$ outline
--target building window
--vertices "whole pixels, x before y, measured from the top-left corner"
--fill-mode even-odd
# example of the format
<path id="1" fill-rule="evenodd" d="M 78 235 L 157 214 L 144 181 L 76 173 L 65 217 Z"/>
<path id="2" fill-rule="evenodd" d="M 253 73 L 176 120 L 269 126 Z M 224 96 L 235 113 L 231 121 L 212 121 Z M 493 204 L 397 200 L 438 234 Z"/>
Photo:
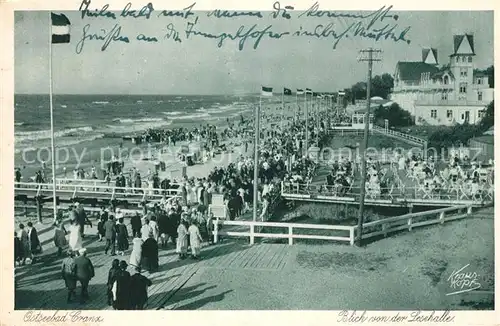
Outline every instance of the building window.
<path id="1" fill-rule="evenodd" d="M 483 97 L 482 94 L 483 96 L 482 92 L 478 92 L 478 101 L 482 101 L 483 99 Z"/>
<path id="2" fill-rule="evenodd" d="M 459 61 L 459 57 L 457 55 L 456 60 L 457 64 Z"/>
<path id="3" fill-rule="evenodd" d="M 485 114 L 485 110 L 479 110 L 478 113 L 478 119 L 482 119 L 482 118 Z"/>
<path id="4" fill-rule="evenodd" d="M 483 79 L 479 78 L 478 77 L 477 82 L 478 85 L 482 84 L 482 80 Z"/>
<path id="5" fill-rule="evenodd" d="M 452 119 L 453 117 L 453 110 L 447 110 L 447 117 L 448 119 Z"/>
<path id="6" fill-rule="evenodd" d="M 431 118 L 435 118 L 433 119 L 437 118 L 437 110 L 431 110 Z"/>
<path id="7" fill-rule="evenodd" d="M 441 95 L 441 100 L 447 100 L 448 98 L 448 93 L 447 92 L 443 92 Z"/>
<path id="8" fill-rule="evenodd" d="M 447 75 L 445 75 L 443 79 L 443 83 L 446 85 L 450 84 L 449 83 L 449 76 Z"/>
<path id="9" fill-rule="evenodd" d="M 466 56 L 462 57 L 462 62 L 466 62 L 466 57 L 464 57 Z"/>
<path id="10" fill-rule="evenodd" d="M 460 83 L 459 93 L 463 94 L 467 93 L 467 83 Z"/>
<path id="11" fill-rule="evenodd" d="M 470 55 L 468 58 L 468 62 L 471 63 L 472 62 L 472 58 Z"/>
<path id="12" fill-rule="evenodd" d="M 467 70 L 466 68 L 462 68 L 460 71 L 460 76 L 462 77 L 466 77 L 467 75 Z"/>

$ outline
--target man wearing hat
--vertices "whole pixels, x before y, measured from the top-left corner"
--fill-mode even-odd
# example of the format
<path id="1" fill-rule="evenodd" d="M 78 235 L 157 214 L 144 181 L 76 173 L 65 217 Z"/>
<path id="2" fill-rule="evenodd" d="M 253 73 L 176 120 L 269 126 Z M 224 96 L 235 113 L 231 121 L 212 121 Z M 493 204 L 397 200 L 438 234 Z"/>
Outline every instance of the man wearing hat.
<path id="1" fill-rule="evenodd" d="M 86 255 L 86 250 L 87 249 L 83 248 L 79 250 L 79 256 L 75 258 L 74 262 L 75 266 L 77 280 L 79 281 L 82 287 L 81 292 L 81 297 L 80 302 L 83 303 L 89 298 L 88 291 L 88 285 L 91 279 L 95 276 L 94 267 L 91 261 Z"/>

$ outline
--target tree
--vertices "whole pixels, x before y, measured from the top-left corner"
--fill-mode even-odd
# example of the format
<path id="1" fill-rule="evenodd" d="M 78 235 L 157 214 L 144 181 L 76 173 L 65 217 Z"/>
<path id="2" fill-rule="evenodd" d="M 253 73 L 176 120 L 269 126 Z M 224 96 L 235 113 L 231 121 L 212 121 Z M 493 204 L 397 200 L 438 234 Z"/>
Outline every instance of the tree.
<path id="1" fill-rule="evenodd" d="M 481 120 L 478 124 L 478 128 L 481 133 L 483 133 L 489 129 L 493 126 L 494 126 L 494 101 L 493 101 L 487 106 L 485 114 Z"/>
<path id="2" fill-rule="evenodd" d="M 367 87 L 366 82 L 357 82 L 356 84 L 352 85 L 351 90 L 352 95 L 354 99 L 366 99 L 366 91 Z"/>
<path id="3" fill-rule="evenodd" d="M 485 71 L 488 76 L 488 80 L 489 86 L 490 88 L 494 88 L 494 66 L 491 66 L 487 68 L 486 71 Z"/>
<path id="4" fill-rule="evenodd" d="M 402 109 L 397 103 L 393 103 L 391 106 L 387 107 L 380 106 L 374 110 L 374 119 L 376 124 L 380 126 L 384 126 L 384 120 L 387 119 L 391 127 L 404 127 L 413 125 L 414 123 L 413 119 L 411 115 L 408 111 Z"/>
<path id="5" fill-rule="evenodd" d="M 382 75 L 378 75 L 373 78 L 372 81 L 371 96 L 378 96 L 387 99 L 392 90 L 394 86 L 394 80 L 392 76 L 389 74 L 385 73 Z"/>

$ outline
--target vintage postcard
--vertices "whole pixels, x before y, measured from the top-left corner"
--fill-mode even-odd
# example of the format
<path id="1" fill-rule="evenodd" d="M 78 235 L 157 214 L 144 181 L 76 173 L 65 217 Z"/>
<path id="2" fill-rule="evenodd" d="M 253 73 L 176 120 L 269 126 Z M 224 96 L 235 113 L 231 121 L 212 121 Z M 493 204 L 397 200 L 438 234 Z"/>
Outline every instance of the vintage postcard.
<path id="1" fill-rule="evenodd" d="M 170 3 L 84 0 L 43 3 L 16 1 L 1 3 L 3 46 L 2 60 L 2 196 L 4 213 L 2 268 L 2 324 L 84 324 L 140 323 L 159 318 L 168 322 L 218 324 L 246 323 L 293 324 L 357 323 L 362 324 L 495 324 L 495 317 L 494 62 L 494 2 L 480 1 L 463 8 L 449 1 L 437 8 L 429 1 L 414 4 L 366 2 L 353 5 L 313 1 L 203 2 L 185 1 Z M 148 314 L 119 313 L 115 310 L 149 310 Z"/>

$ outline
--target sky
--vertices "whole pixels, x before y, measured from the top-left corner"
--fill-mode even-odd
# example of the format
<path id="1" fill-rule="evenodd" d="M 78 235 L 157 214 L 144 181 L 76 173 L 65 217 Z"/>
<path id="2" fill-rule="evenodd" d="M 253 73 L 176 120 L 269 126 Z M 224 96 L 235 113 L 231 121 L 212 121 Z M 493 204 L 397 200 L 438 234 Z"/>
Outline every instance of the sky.
<path id="1" fill-rule="evenodd" d="M 216 40 L 199 37 L 186 38 L 184 31 L 187 21 L 192 21 L 193 16 L 186 19 L 179 17 L 158 17 L 156 9 L 149 19 L 89 17 L 82 18 L 79 11 L 64 12 L 71 22 L 71 44 L 56 44 L 52 46 L 52 57 L 53 93 L 58 94 L 231 94 L 257 93 L 262 85 L 280 89 L 284 86 L 292 89 L 308 87 L 320 92 L 331 92 L 348 87 L 357 82 L 366 80 L 367 63 L 358 61 L 360 50 L 372 47 L 383 51 L 379 57 L 382 61 L 374 63 L 373 74 L 394 73 L 396 62 L 401 61 L 420 61 L 422 47 L 437 47 L 439 64 L 446 64 L 453 49 L 453 35 L 467 33 L 474 34 L 476 68 L 483 69 L 493 64 L 493 12 L 447 11 L 390 12 L 399 16 L 397 31 L 410 27 L 406 37 L 411 40 L 410 44 L 385 40 L 376 41 L 352 36 L 339 42 L 334 50 L 332 38 L 289 37 L 274 41 L 264 37 L 257 49 L 252 49 L 253 41 L 248 39 L 243 50 L 239 51 L 237 41 L 228 40 L 219 48 Z M 49 93 L 49 41 L 50 25 L 48 13 L 39 11 L 15 12 L 14 42 L 15 46 L 15 94 L 38 94 Z M 214 34 L 223 33 L 235 33 L 242 24 L 246 29 L 256 23 L 259 30 L 271 25 L 274 32 L 295 31 L 300 28 L 313 30 L 316 25 L 332 23 L 338 32 L 342 32 L 348 25 L 358 21 L 351 18 L 297 18 L 298 13 L 293 13 L 292 19 L 272 19 L 266 12 L 264 18 L 244 17 L 215 19 L 207 17 L 206 12 L 197 12 L 198 17 L 197 30 Z M 116 23 L 121 27 L 121 35 L 129 37 L 130 43 L 112 42 L 105 51 L 100 51 L 104 41 L 87 40 L 80 54 L 75 51 L 88 23 L 88 34 L 96 33 L 103 36 L 102 30 L 110 31 Z M 163 39 L 170 22 L 179 33 L 182 43 Z M 137 41 L 135 37 L 141 33 L 148 36 L 156 36 L 160 42 Z M 388 23 L 393 25 L 393 19 L 387 19 L 375 25 L 381 27 Z"/>

